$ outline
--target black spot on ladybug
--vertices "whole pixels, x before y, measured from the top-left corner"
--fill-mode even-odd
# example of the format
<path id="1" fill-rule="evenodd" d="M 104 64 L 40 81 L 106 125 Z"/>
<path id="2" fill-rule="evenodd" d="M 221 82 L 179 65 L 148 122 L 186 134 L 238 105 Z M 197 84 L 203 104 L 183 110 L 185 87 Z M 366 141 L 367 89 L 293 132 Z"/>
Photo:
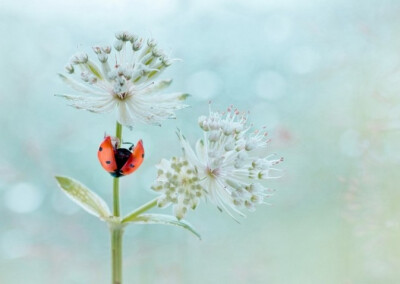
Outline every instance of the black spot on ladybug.
<path id="1" fill-rule="evenodd" d="M 99 147 L 99 151 L 102 151 L 104 149 L 101 147 Z"/>
<path id="2" fill-rule="evenodd" d="M 110 164 L 112 162 L 110 161 L 106 161 L 106 164 Z"/>
<path id="3" fill-rule="evenodd" d="M 133 168 L 135 167 L 134 164 L 130 164 L 130 167 Z"/>
<path id="4" fill-rule="evenodd" d="M 144 154 L 142 154 L 142 158 L 144 158 Z"/>

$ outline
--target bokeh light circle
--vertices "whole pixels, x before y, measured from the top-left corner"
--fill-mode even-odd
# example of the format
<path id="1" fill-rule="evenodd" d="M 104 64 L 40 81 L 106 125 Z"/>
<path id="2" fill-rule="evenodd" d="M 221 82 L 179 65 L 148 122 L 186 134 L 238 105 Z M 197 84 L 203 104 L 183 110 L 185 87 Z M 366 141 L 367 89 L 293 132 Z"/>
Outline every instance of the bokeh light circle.
<path id="1" fill-rule="evenodd" d="M 41 205 L 43 200 L 43 196 L 42 192 L 33 185 L 25 182 L 21 182 L 13 186 L 5 192 L 4 198 L 5 206 L 10 210 L 16 213 L 29 213 L 35 211 Z"/>

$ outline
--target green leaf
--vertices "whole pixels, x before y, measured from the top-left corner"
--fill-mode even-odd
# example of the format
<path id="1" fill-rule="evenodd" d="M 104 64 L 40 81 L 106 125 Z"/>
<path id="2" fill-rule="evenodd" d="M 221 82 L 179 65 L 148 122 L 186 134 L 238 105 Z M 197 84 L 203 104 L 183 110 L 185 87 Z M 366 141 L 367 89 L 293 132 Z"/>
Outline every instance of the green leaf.
<path id="1" fill-rule="evenodd" d="M 129 222 L 139 224 L 156 224 L 171 225 L 178 226 L 187 230 L 188 230 L 195 235 L 200 239 L 201 239 L 201 237 L 199 233 L 188 223 L 184 221 L 179 221 L 175 218 L 177 217 L 167 215 L 159 214 L 143 214 L 138 216 L 133 219 L 130 219 Z"/>
<path id="2" fill-rule="evenodd" d="M 59 186 L 66 195 L 72 200 L 80 206 L 89 213 L 98 217 L 102 219 L 106 219 L 111 215 L 108 207 L 104 200 L 95 193 L 79 182 L 71 178 L 62 176 L 55 176 Z"/>

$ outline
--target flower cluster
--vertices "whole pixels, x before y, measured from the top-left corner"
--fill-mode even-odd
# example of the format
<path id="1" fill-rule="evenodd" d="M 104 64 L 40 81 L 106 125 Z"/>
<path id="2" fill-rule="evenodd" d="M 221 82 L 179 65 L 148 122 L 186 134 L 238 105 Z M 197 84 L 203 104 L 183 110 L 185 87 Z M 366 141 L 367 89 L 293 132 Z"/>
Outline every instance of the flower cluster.
<path id="1" fill-rule="evenodd" d="M 100 67 L 92 61 L 86 53 L 74 55 L 66 68 L 68 75 L 59 74 L 63 81 L 84 95 L 59 95 L 70 101 L 73 107 L 99 113 L 110 112 L 117 108 L 117 121 L 124 125 L 131 126 L 137 123 L 154 124 L 159 124 L 162 120 L 175 117 L 174 111 L 187 107 L 182 103 L 188 95 L 183 93 L 160 94 L 159 92 L 170 85 L 172 80 L 154 81 L 172 62 L 157 45 L 153 39 L 145 41 L 135 35 L 126 32 L 116 33 L 116 40 L 113 46 L 94 46 L 93 50 L 97 57 Z"/>
<path id="2" fill-rule="evenodd" d="M 274 167 L 284 159 L 274 157 L 274 155 L 265 155 L 259 150 L 266 147 L 268 142 L 267 134 L 257 130 L 251 132 L 251 126 L 247 122 L 247 115 L 238 111 L 231 106 L 223 113 L 210 111 L 209 116 L 200 116 L 199 124 L 204 133 L 204 138 L 198 140 L 194 150 L 182 134 L 178 133 L 184 154 L 184 158 L 194 171 L 196 179 L 196 185 L 202 188 L 207 194 L 203 195 L 212 201 L 220 210 L 224 210 L 233 217 L 233 212 L 243 216 L 240 209 L 245 208 L 253 212 L 256 205 L 263 203 L 265 198 L 270 197 L 271 191 L 263 185 L 263 181 L 274 178 L 278 178 L 280 170 Z M 170 172 L 172 163 L 163 161 L 158 167 L 162 172 Z M 168 184 L 174 179 L 159 173 L 155 185 L 162 181 Z M 184 189 L 186 196 L 190 196 L 191 188 L 182 183 L 181 185 Z"/>
<path id="3" fill-rule="evenodd" d="M 158 177 L 156 181 L 152 186 L 152 190 L 163 193 L 158 200 L 158 207 L 164 207 L 173 204 L 174 215 L 179 219 L 182 219 L 186 213 L 188 208 L 194 209 L 198 206 L 199 199 L 205 195 L 204 188 L 200 185 L 198 175 L 196 168 L 189 164 L 185 158 L 182 157 L 178 158 L 174 157 L 170 160 L 163 159 L 157 167 L 158 171 Z"/>

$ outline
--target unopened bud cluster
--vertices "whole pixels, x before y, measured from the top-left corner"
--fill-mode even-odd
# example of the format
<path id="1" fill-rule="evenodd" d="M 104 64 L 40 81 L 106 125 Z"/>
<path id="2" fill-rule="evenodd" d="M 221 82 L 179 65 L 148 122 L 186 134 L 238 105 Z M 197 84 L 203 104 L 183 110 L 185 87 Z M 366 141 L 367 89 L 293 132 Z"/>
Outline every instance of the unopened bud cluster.
<path id="1" fill-rule="evenodd" d="M 194 210 L 197 206 L 201 197 L 205 195 L 204 188 L 200 185 L 198 175 L 196 168 L 189 164 L 187 160 L 181 157 L 179 158 L 174 157 L 170 160 L 163 159 L 157 166 L 158 171 L 158 175 L 156 180 L 153 184 L 151 188 L 155 191 L 161 194 L 158 200 L 158 207 L 165 207 L 173 203 L 174 215 L 179 219 L 183 219 L 189 208 Z"/>

